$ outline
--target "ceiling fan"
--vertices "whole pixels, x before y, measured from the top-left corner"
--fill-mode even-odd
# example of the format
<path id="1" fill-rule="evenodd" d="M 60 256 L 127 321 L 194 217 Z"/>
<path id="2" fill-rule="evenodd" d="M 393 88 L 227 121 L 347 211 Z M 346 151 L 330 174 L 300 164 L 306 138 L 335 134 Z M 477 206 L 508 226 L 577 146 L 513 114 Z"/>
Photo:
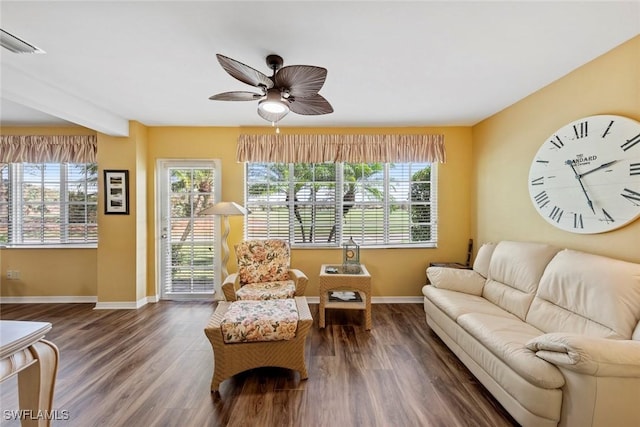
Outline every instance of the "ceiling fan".
<path id="1" fill-rule="evenodd" d="M 233 77 L 242 82 L 260 89 L 260 93 L 245 91 L 236 91 L 220 93 L 208 98 L 212 100 L 233 101 L 258 101 L 258 114 L 264 119 L 275 125 L 291 111 L 303 115 L 319 115 L 332 113 L 333 109 L 329 102 L 318 93 L 325 81 L 327 73 L 326 68 L 306 65 L 283 66 L 283 59 L 278 55 L 273 54 L 266 57 L 267 64 L 274 74 L 270 77 L 257 70 L 231 58 L 217 53 L 217 59 L 225 71 Z"/>

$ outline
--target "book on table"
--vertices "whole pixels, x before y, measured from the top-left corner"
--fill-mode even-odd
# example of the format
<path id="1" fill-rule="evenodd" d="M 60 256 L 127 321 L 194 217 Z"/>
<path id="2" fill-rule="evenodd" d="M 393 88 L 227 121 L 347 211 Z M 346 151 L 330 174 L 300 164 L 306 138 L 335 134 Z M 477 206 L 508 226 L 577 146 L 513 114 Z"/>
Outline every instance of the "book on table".
<path id="1" fill-rule="evenodd" d="M 362 302 L 362 298 L 359 292 L 351 291 L 329 291 L 328 293 L 329 301 L 334 302 Z"/>

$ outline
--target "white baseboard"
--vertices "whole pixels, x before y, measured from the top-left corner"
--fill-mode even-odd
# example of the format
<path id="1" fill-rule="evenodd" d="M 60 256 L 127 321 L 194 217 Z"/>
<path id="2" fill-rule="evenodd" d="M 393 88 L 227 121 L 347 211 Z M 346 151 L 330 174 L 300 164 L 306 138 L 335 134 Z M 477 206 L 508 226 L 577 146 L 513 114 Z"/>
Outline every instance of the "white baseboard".
<path id="1" fill-rule="evenodd" d="M 423 303 L 424 299 L 423 297 L 415 296 L 391 296 L 387 297 L 372 297 L 372 304 L 382 303 L 391 304 L 416 303 Z M 319 296 L 308 296 L 306 298 L 308 303 L 315 304 L 319 304 Z"/>
<path id="2" fill-rule="evenodd" d="M 95 303 L 95 309 L 137 309 L 149 303 L 156 303 L 160 300 L 157 295 L 143 298 L 137 301 L 98 302 L 96 296 L 40 296 L 18 297 L 0 297 L 0 304 L 16 304 L 21 303 L 25 304 L 32 303 Z M 423 297 L 415 296 L 391 296 L 387 297 L 372 297 L 372 304 L 381 303 L 393 304 L 412 303 L 423 303 Z M 319 296 L 307 296 L 308 303 L 319 304 Z"/>
<path id="3" fill-rule="evenodd" d="M 420 304 L 424 302 L 424 297 L 416 296 L 389 296 L 387 297 L 372 297 L 372 303 L 374 304 L 378 303 L 395 304 L 402 304 L 409 303 L 413 304 L 416 303 L 420 303 Z"/>
<path id="4" fill-rule="evenodd" d="M 137 309 L 147 304 L 149 299 L 146 297 L 136 301 L 126 301 L 104 302 L 97 302 L 94 308 L 95 310 L 108 309 L 118 310 L 121 309 Z"/>
<path id="5" fill-rule="evenodd" d="M 96 303 L 98 297 L 94 296 L 21 296 L 17 297 L 0 297 L 0 303 L 7 304 L 51 303 Z"/>

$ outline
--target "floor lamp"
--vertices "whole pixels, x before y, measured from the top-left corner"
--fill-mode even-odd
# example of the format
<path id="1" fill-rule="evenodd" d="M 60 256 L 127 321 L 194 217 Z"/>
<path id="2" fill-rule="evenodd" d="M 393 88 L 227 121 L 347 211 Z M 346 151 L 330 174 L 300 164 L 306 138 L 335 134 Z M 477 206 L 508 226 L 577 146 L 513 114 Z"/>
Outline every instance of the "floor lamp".
<path id="1" fill-rule="evenodd" d="M 223 281 L 228 275 L 227 264 L 229 257 L 229 248 L 227 242 L 230 229 L 229 221 L 228 217 L 231 216 L 246 215 L 247 211 L 244 207 L 233 202 L 219 202 L 199 212 L 200 215 L 214 215 L 223 216 L 224 220 L 224 229 L 222 237 L 222 252 L 223 256 L 222 261 L 222 271 Z"/>

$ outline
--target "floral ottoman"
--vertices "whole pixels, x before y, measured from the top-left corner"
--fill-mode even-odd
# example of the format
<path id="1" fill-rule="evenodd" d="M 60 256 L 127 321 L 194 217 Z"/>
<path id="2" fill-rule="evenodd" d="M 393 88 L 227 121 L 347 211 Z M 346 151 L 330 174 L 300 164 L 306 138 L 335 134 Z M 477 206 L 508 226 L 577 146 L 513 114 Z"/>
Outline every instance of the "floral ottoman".
<path id="1" fill-rule="evenodd" d="M 221 329 L 225 343 L 259 341 L 269 341 L 290 340 L 295 337 L 299 317 L 295 299 L 256 300 L 239 300 L 231 303 L 221 321 Z"/>
<path id="2" fill-rule="evenodd" d="M 211 391 L 217 391 L 221 382 L 238 373 L 259 367 L 280 367 L 299 371 L 301 381 L 308 378 L 305 359 L 305 340 L 313 322 L 305 296 L 293 299 L 276 300 L 220 302 L 205 329 L 205 333 L 211 343 L 214 355 L 214 369 L 211 387 Z"/>

